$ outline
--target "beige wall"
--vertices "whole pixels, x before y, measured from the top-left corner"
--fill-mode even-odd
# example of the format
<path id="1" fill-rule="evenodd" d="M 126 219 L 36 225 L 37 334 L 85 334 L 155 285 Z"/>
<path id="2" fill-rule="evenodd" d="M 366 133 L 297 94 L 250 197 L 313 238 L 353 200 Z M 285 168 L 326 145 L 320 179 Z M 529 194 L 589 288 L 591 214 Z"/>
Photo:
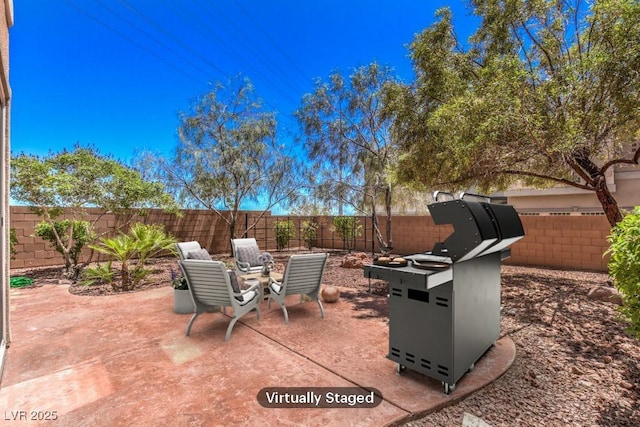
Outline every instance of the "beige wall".
<path id="1" fill-rule="evenodd" d="M 9 248 L 9 224 L 10 220 L 9 197 L 10 128 L 10 109 L 11 91 L 9 83 L 9 29 L 13 24 L 13 4 L 11 0 L 0 0 L 0 134 L 0 231 L 0 246 L 2 254 L 0 262 L 0 369 L 1 371 L 4 359 L 5 346 L 10 342 L 9 289 L 9 262 L 8 258 Z"/>
<path id="2" fill-rule="evenodd" d="M 607 259 L 602 257 L 608 246 L 606 239 L 610 229 L 605 216 L 521 216 L 526 236 L 512 246 L 512 257 L 508 262 L 513 264 L 602 271 L 606 270 Z M 230 253 L 229 233 L 226 223 L 210 211 L 186 210 L 183 217 L 179 218 L 153 209 L 147 217 L 139 219 L 147 223 L 164 223 L 167 230 L 182 241 L 197 240 L 212 253 Z M 17 268 L 61 264 L 61 257 L 42 240 L 32 236 L 35 226 L 41 219 L 27 208 L 14 206 L 11 210 L 12 226 L 16 229 L 19 242 L 16 248 L 18 254 L 11 264 L 12 268 Z M 406 255 L 430 250 L 436 242 L 444 240 L 453 231 L 450 225 L 435 226 L 430 216 L 394 216 L 392 222 L 394 253 Z M 266 215 L 248 235 L 256 238 L 262 250 L 276 251 L 274 226 L 276 221 L 292 220 L 298 229 L 303 221 L 312 219 L 308 217 L 287 217 Z M 318 236 L 313 246 L 329 249 L 343 249 L 342 241 L 332 232 L 331 217 L 315 217 L 314 220 L 320 224 Z M 371 218 L 359 217 L 363 228 L 363 235 L 357 239 L 356 250 L 371 252 L 373 244 L 375 252 L 379 250 L 372 231 Z M 112 229 L 122 220 L 113 215 L 105 215 L 96 224 L 100 233 Z M 298 230 L 297 236 L 289 243 L 291 248 L 304 247 Z M 381 217 L 380 228 L 384 230 L 386 217 Z M 94 210 L 88 219 L 95 219 L 99 211 Z M 247 212 L 250 221 L 259 213 Z M 244 213 L 241 217 L 244 223 Z"/>
<path id="3" fill-rule="evenodd" d="M 584 212 L 602 212 L 602 207 L 594 192 L 582 190 L 572 187 L 556 187 L 543 190 L 526 188 L 512 189 L 505 192 L 509 203 L 520 212 Z M 616 172 L 612 179 L 608 181 L 610 190 L 617 201 L 620 209 L 629 210 L 636 206 L 640 206 L 640 167 L 627 167 Z"/>

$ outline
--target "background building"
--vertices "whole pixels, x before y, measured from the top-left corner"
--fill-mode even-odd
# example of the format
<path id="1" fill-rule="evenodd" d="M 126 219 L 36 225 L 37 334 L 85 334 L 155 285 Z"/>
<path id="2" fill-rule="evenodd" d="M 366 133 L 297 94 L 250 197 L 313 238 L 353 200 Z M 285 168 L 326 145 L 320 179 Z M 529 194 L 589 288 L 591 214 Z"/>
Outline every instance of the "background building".
<path id="1" fill-rule="evenodd" d="M 514 186 L 503 193 L 507 198 L 508 203 L 514 206 L 520 214 L 541 215 L 604 215 L 602 208 L 594 192 L 567 186 L 559 186 L 546 189 L 538 189 L 519 187 Z M 607 183 L 610 190 L 622 210 L 631 210 L 636 206 L 640 206 L 640 167 L 636 165 L 617 165 L 607 177 Z M 635 142 L 629 146 L 629 154 L 634 153 L 640 147 L 640 142 Z"/>

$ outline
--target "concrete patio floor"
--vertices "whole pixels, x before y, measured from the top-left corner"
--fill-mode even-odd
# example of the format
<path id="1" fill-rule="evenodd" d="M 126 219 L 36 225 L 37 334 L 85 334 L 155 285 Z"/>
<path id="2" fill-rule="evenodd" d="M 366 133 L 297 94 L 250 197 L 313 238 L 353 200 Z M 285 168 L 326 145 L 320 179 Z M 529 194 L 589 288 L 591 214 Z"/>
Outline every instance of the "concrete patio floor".
<path id="1" fill-rule="evenodd" d="M 169 287 L 116 296 L 87 297 L 69 294 L 67 285 L 45 285 L 37 289 L 11 290 L 12 342 L 7 354 L 0 392 L 3 422 L 24 416 L 55 414 L 56 422 L 42 421 L 42 425 L 77 426 L 145 425 L 196 426 L 225 425 L 357 425 L 366 426 L 400 424 L 456 402 L 498 378 L 510 367 L 515 357 L 515 346 L 508 337 L 501 338 L 476 365 L 475 369 L 460 380 L 450 396 L 445 395 L 439 382 L 411 371 L 396 376 L 394 363 L 385 357 L 388 351 L 388 327 L 385 319 L 373 317 L 363 307 L 368 295 L 324 305 L 326 318 L 322 320 L 316 303 L 299 304 L 299 298 L 293 297 L 288 301 L 290 324 L 285 326 L 282 311 L 273 303 L 269 311 L 265 302 L 261 303 L 262 316 L 259 321 L 253 311 L 236 324 L 229 342 L 222 341 L 230 318 L 220 313 L 205 313 L 195 321 L 190 338 L 183 336 L 190 316 L 172 313 L 173 290 Z M 257 400 L 258 391 L 266 387 L 356 387 L 375 388 L 382 393 L 382 403 L 374 408 L 264 408 Z M 354 290 L 342 289 L 343 294 Z"/>

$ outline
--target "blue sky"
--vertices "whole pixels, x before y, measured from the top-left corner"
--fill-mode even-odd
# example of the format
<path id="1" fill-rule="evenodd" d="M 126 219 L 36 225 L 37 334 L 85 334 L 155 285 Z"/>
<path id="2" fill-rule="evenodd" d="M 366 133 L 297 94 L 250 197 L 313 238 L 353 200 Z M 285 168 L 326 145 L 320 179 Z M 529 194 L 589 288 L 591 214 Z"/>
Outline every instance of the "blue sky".
<path id="1" fill-rule="evenodd" d="M 468 10 L 464 1 L 368 0 L 327 0 L 323 1 L 265 0 L 19 0 L 14 2 L 15 24 L 10 31 L 10 82 L 12 89 L 12 152 L 42 155 L 78 144 L 93 146 L 128 163 L 137 150 L 149 149 L 167 156 L 175 146 L 179 112 L 187 110 L 195 97 L 208 92 L 214 83 L 239 73 L 251 79 L 258 95 L 264 99 L 270 111 L 277 111 L 283 136 L 298 129 L 291 115 L 300 104 L 303 94 L 312 91 L 314 78 L 325 78 L 335 69 L 344 71 L 376 61 L 394 67 L 398 75 L 407 82 L 414 78 L 407 47 L 415 35 L 434 22 L 434 10 L 446 4 L 453 9 L 458 33 L 470 33 Z"/>

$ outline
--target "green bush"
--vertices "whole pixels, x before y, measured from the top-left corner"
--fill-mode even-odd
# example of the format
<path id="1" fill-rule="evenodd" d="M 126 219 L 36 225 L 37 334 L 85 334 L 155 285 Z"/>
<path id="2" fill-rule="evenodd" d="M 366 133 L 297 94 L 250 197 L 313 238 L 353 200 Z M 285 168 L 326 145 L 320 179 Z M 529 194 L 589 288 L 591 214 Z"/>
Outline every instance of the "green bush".
<path id="1" fill-rule="evenodd" d="M 621 222 L 612 228 L 612 234 L 607 238 L 611 245 L 605 254 L 610 254 L 610 259 L 608 265 L 610 274 L 613 278 L 615 286 L 621 294 L 623 303 L 620 309 L 622 315 L 631 322 L 629 332 L 640 339 L 640 207 L 636 207 L 633 212 L 626 215 Z"/>
<path id="2" fill-rule="evenodd" d="M 110 238 L 102 238 L 99 244 L 90 246 L 95 250 L 110 257 L 109 263 L 93 268 L 89 268 L 84 271 L 83 278 L 83 284 L 106 283 L 110 284 L 115 291 L 129 291 L 134 289 L 151 271 L 145 268 L 145 262 L 152 257 L 166 251 L 173 252 L 176 241 L 173 237 L 166 234 L 163 227 L 158 225 L 147 225 L 139 223 L 132 226 L 129 234 L 123 234 Z M 111 267 L 113 260 L 121 263 L 119 278 Z"/>
<path id="3" fill-rule="evenodd" d="M 345 248 L 350 252 L 355 246 L 356 238 L 362 236 L 362 225 L 357 217 L 349 216 L 337 216 L 333 218 L 333 229 L 337 236 L 342 239 Z"/>
<path id="4" fill-rule="evenodd" d="M 63 220 L 54 220 L 50 222 L 43 221 L 36 225 L 35 230 L 35 234 L 44 240 L 49 241 L 50 245 L 58 252 L 63 255 L 65 262 L 66 274 L 68 278 L 76 279 L 80 271 L 78 264 L 82 249 L 90 242 L 95 239 L 95 234 L 89 221 L 72 220 L 67 219 Z M 56 233 L 60 237 L 60 242 L 56 238 Z"/>
<path id="5" fill-rule="evenodd" d="M 277 221 L 275 225 L 276 242 L 278 250 L 281 250 L 287 247 L 291 239 L 295 238 L 295 227 L 294 223 L 290 219 L 285 221 Z"/>
<path id="6" fill-rule="evenodd" d="M 303 221 L 302 225 L 301 234 L 302 239 L 305 243 L 306 247 L 310 250 L 312 249 L 313 243 L 317 237 L 318 225 L 316 222 L 310 221 Z"/>

